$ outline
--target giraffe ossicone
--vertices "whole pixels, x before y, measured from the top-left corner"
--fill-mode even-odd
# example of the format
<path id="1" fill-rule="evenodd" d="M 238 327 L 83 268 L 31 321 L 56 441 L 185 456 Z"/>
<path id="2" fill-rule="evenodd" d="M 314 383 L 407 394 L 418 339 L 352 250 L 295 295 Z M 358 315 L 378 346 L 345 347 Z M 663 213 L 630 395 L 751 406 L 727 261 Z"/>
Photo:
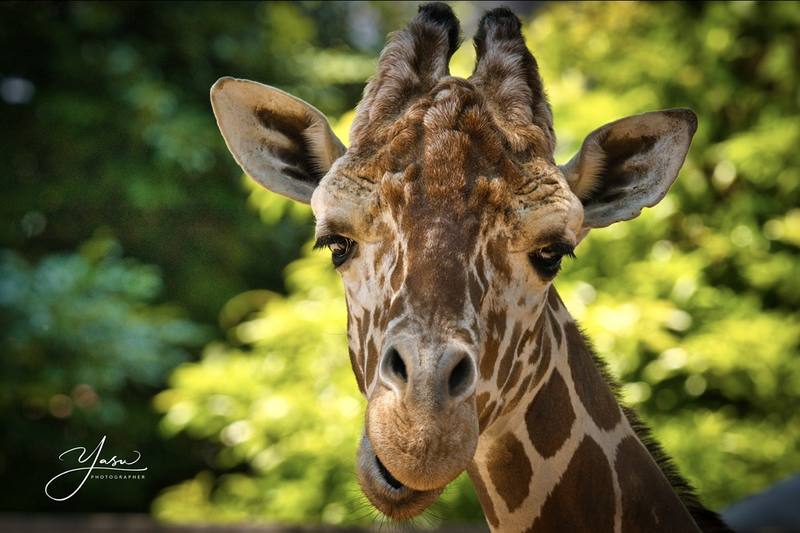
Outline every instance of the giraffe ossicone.
<path id="1" fill-rule="evenodd" d="M 328 247 L 343 280 L 347 303 L 349 354 L 358 386 L 368 401 L 357 466 L 363 492 L 378 509 L 392 518 L 405 519 L 422 513 L 464 469 L 472 479 L 489 524 L 494 531 L 725 531 L 719 517 L 701 506 L 686 483 L 678 478 L 632 412 L 622 408 L 601 362 L 596 359 L 552 286 L 563 256 L 570 255 L 589 230 L 634 217 L 664 197 L 682 165 L 698 123 L 687 108 L 658 111 L 617 120 L 591 133 L 573 159 L 559 168 L 554 161 L 554 125 L 535 60 L 525 44 L 519 19 L 505 7 L 491 10 L 483 16 L 474 40 L 477 53 L 475 71 L 467 80 L 449 76 L 448 63 L 460 40 L 459 22 L 446 3 L 424 4 L 406 28 L 391 35 L 357 110 L 347 149 L 338 141 L 322 113 L 306 103 L 273 87 L 225 77 L 211 88 L 212 105 L 226 143 L 242 168 L 266 188 L 313 206 L 318 246 Z"/>

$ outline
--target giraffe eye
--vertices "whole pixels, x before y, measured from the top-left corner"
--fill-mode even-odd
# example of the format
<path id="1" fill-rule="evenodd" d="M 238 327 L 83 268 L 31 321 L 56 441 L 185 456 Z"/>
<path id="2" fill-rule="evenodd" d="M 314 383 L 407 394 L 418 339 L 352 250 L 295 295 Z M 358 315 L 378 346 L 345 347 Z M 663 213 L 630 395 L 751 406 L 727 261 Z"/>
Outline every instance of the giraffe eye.
<path id="1" fill-rule="evenodd" d="M 353 240 L 338 235 L 322 236 L 317 240 L 314 246 L 315 249 L 326 247 L 331 251 L 332 260 L 334 267 L 339 267 L 351 256 L 356 244 Z"/>
<path id="2" fill-rule="evenodd" d="M 565 256 L 575 257 L 573 247 L 566 243 L 555 243 L 536 250 L 529 254 L 529 259 L 532 265 L 540 276 L 547 279 L 552 278 L 557 274 L 561 266 L 562 258 Z"/>

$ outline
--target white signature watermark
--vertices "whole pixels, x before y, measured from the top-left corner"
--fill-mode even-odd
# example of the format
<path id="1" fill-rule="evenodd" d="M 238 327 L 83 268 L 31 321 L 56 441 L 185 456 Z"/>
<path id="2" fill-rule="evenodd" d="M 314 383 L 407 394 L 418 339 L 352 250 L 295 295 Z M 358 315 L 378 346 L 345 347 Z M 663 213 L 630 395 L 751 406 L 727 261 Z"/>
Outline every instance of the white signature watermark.
<path id="1" fill-rule="evenodd" d="M 45 494 L 54 501 L 64 501 L 75 495 L 85 484 L 88 479 L 144 479 L 144 474 L 135 474 L 147 471 L 147 467 L 133 467 L 141 458 L 141 453 L 134 449 L 136 457 L 127 459 L 119 458 L 115 455 L 110 458 L 102 458 L 101 454 L 106 441 L 106 436 L 103 436 L 95 449 L 87 454 L 87 448 L 79 446 L 67 450 L 59 455 L 59 460 L 64 461 L 65 456 L 77 454 L 77 462 L 80 466 L 66 470 L 51 478 L 45 486 Z M 63 478 L 72 479 L 78 483 L 71 492 L 63 496 L 55 495 L 52 485 L 58 480 Z M 127 474 L 98 474 L 94 471 L 105 471 L 124 472 Z"/>

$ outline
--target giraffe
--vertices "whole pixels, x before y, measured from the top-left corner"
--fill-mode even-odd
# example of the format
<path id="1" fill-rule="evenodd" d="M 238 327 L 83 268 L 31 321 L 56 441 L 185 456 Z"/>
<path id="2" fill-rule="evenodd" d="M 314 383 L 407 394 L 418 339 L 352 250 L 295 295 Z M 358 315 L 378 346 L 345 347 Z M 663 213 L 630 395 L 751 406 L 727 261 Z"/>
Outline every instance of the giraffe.
<path id="1" fill-rule="evenodd" d="M 553 120 L 536 61 L 525 45 L 519 19 L 505 7 L 485 13 L 473 41 L 478 55 L 474 71 L 467 80 L 449 75 L 448 62 L 460 43 L 460 24 L 446 3 L 424 4 L 406 28 L 391 35 L 357 108 L 348 149 L 336 138 L 323 114 L 309 104 L 275 88 L 245 80 L 222 77 L 210 90 L 213 109 L 227 146 L 243 170 L 268 190 L 311 205 L 315 218 L 316 247 L 327 247 L 343 281 L 347 303 L 349 356 L 358 387 L 367 400 L 364 430 L 358 449 L 357 472 L 364 494 L 379 511 L 397 520 L 421 514 L 462 471 L 468 471 L 491 531 L 513 532 L 582 531 L 727 531 L 719 516 L 703 507 L 637 418 L 617 401 L 616 386 L 572 319 L 552 284 L 564 256 L 570 255 L 590 230 L 633 218 L 664 197 L 682 165 L 697 126 L 696 116 L 688 109 L 664 110 L 623 118 L 589 133 L 578 153 L 565 166 L 555 164 Z"/>

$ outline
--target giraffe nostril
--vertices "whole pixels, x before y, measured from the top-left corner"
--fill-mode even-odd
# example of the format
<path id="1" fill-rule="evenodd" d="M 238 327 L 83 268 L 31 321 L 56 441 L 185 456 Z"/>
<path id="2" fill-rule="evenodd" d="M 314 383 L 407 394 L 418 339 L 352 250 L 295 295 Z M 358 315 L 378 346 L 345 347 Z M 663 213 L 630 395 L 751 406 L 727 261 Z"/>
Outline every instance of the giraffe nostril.
<path id="1" fill-rule="evenodd" d="M 392 371 L 395 375 L 400 377 L 400 378 L 405 384 L 408 379 L 406 366 L 405 363 L 397 350 L 393 348 L 391 348 L 388 354 L 390 367 Z"/>
<path id="2" fill-rule="evenodd" d="M 468 356 L 464 356 L 456 366 L 452 370 L 448 380 L 448 388 L 450 396 L 455 397 L 463 393 L 469 386 L 473 380 L 473 364 Z"/>
<path id="3" fill-rule="evenodd" d="M 402 398 L 405 395 L 409 380 L 409 370 L 404 359 L 399 350 L 394 347 L 390 347 L 384 353 L 379 365 L 379 376 L 382 383 L 389 388 L 394 390 L 397 395 Z"/>
<path id="4" fill-rule="evenodd" d="M 381 384 L 395 393 L 397 398 L 406 402 L 426 404 L 439 404 L 443 402 L 452 402 L 459 403 L 469 397 L 474 390 L 477 373 L 473 359 L 463 348 L 451 346 L 445 349 L 440 357 L 434 357 L 424 350 L 421 357 L 408 355 L 411 349 L 402 345 L 388 345 L 383 353 L 379 364 L 378 373 Z"/>

